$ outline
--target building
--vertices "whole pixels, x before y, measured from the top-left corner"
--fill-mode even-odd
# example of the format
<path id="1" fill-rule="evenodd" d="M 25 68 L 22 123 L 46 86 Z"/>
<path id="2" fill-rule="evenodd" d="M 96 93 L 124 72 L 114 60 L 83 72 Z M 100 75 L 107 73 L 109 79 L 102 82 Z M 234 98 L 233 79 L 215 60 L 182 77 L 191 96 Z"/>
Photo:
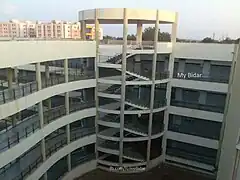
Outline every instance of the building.
<path id="1" fill-rule="evenodd" d="M 90 39 L 94 40 L 95 38 L 95 27 L 90 25 L 87 25 L 86 28 L 86 39 Z M 103 29 L 101 28 L 99 28 L 99 33 L 98 31 L 99 35 L 99 40 L 103 40 Z"/>
<path id="2" fill-rule="evenodd" d="M 79 22 L 71 23 L 73 22 L 58 21 L 54 20 L 50 22 L 39 22 L 41 21 L 34 22 L 28 21 L 10 20 L 9 22 L 5 23 L 0 23 L 0 37 L 11 38 L 29 38 L 50 39 L 80 39 L 81 30 L 80 28 L 81 26 Z M 94 26 L 88 25 L 87 26 L 86 31 L 86 35 L 87 39 L 89 39 L 93 40 L 95 37 L 95 30 Z M 103 39 L 103 32 L 102 28 L 99 28 L 99 32 L 100 40 Z"/>
<path id="3" fill-rule="evenodd" d="M 232 118 L 237 122 L 237 108 L 232 106 L 238 102 L 238 97 L 226 100 L 230 88 L 234 96 L 238 91 L 238 82 L 231 77 L 237 75 L 238 69 L 236 64 L 236 73 L 232 73 L 233 52 L 237 53 L 235 46 L 231 44 L 176 43 L 176 39 L 178 20 L 178 14 L 174 12 L 155 10 L 113 8 L 79 11 L 79 20 L 81 27 L 81 36 L 84 41 L 8 41 L 0 42 L 0 53 L 3 58 L 0 62 L 1 83 L 0 100 L 0 125 L 1 129 L 0 138 L 0 179 L 59 179 L 73 179 L 96 168 L 121 173 L 136 173 L 146 171 L 163 163 L 185 168 L 224 180 L 232 175 L 232 166 L 226 168 L 227 176 L 223 175 L 225 167 L 224 163 L 227 158 L 232 156 L 238 147 L 235 142 L 228 140 L 236 139 L 239 126 L 230 123 L 229 127 L 225 117 Z M 99 31 L 96 31 L 96 41 L 88 41 L 87 24 L 95 24 L 97 30 L 101 24 L 123 24 L 123 45 L 99 45 Z M 142 24 L 155 24 L 156 29 L 162 24 L 169 25 L 171 29 L 171 42 L 158 42 L 156 31 L 154 43 L 146 45 L 142 40 Z M 137 38 L 135 45 L 127 46 L 128 24 L 137 24 Z M 231 128 L 235 128 L 233 132 L 227 135 Z M 233 164 L 234 158 L 226 164 Z M 226 146 L 229 150 L 220 150 Z"/>
<path id="4" fill-rule="evenodd" d="M 240 179 L 240 155 L 239 157 L 240 149 L 239 135 L 240 125 L 238 112 L 238 102 L 240 101 L 239 96 L 239 83 L 238 79 L 240 70 L 239 60 L 240 62 L 240 48 L 239 50 L 240 45 L 236 45 L 235 48 L 232 66 L 232 71 L 229 82 L 229 90 L 227 96 L 227 101 L 223 123 L 222 139 L 221 152 L 219 163 L 219 168 L 218 173 L 217 180 L 221 180 L 228 179 L 236 180 Z"/>

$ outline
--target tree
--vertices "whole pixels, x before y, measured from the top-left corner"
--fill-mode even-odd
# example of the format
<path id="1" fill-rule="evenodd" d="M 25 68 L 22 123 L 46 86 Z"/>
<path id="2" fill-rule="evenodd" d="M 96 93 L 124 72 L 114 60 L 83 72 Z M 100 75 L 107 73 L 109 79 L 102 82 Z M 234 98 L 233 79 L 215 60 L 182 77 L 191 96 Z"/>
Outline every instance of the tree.
<path id="1" fill-rule="evenodd" d="M 112 40 L 114 38 L 112 36 L 106 35 L 107 36 L 103 36 L 104 41 L 105 39 L 108 40 Z"/>
<path id="2" fill-rule="evenodd" d="M 204 43 L 213 43 L 217 42 L 213 39 L 209 37 L 204 38 L 201 42 Z"/>
<path id="3" fill-rule="evenodd" d="M 234 40 L 228 37 L 227 36 L 224 40 L 220 41 L 220 43 L 227 44 L 231 44 L 235 43 L 236 40 Z"/>
<path id="4" fill-rule="evenodd" d="M 127 36 L 127 40 L 136 40 L 136 36 L 133 34 Z"/>
<path id="5" fill-rule="evenodd" d="M 147 27 L 149 28 L 145 28 L 143 33 L 142 35 L 142 39 L 145 41 L 154 41 L 155 27 Z M 161 41 L 170 42 L 171 40 L 171 35 L 167 32 L 163 32 L 161 33 L 159 28 L 158 33 L 158 40 Z"/>

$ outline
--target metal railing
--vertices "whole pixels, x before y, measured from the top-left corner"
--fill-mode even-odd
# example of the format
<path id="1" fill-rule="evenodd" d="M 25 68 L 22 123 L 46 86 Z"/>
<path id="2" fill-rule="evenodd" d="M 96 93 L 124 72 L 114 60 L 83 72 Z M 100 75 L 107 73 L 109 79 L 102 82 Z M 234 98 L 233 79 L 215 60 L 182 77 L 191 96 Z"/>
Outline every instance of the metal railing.
<path id="1" fill-rule="evenodd" d="M 21 180 L 28 176 L 29 175 L 40 166 L 43 162 L 42 156 L 40 156 L 32 163 L 19 174 L 19 175 L 12 179 L 13 180 Z M 53 154 L 66 145 L 67 145 L 67 139 L 61 139 L 61 140 L 57 142 L 51 146 L 46 150 L 46 155 L 47 159 Z M 83 128 L 84 131 L 81 131 L 73 133 L 75 138 L 74 137 L 74 141 L 88 135 L 94 134 L 95 132 L 95 127 L 91 127 L 93 128 Z M 62 133 L 59 133 L 58 136 L 62 135 Z"/>
<path id="2" fill-rule="evenodd" d="M 176 106 L 184 107 L 189 108 L 201 110 L 205 111 L 209 111 L 213 112 L 222 113 L 224 112 L 224 106 L 211 105 L 207 104 L 202 104 L 195 102 L 191 102 L 176 100 L 172 99 L 174 100 L 171 100 L 171 105 Z"/>
<path id="3" fill-rule="evenodd" d="M 71 164 L 72 168 L 73 168 L 90 160 L 92 160 L 96 158 L 96 157 L 95 153 L 87 154 L 86 152 L 86 154 L 76 161 L 70 161 L 73 163 Z"/>
<path id="4" fill-rule="evenodd" d="M 215 164 L 216 159 L 213 157 L 209 157 L 205 155 L 196 154 L 178 149 L 167 148 L 167 155 L 178 157 L 190 160 L 195 161 L 202 163 L 213 165 Z"/>
<path id="5" fill-rule="evenodd" d="M 0 135 L 5 135 L 7 138 L 0 143 L 0 152 L 9 149 L 20 142 L 20 140 L 24 139 L 31 135 L 32 134 L 37 130 L 40 129 L 40 121 L 38 115 L 39 114 L 37 114 L 28 118 L 24 121 L 23 121 L 16 126 L 11 128 L 12 130 L 13 131 L 17 128 L 23 123 L 29 122 L 29 125 L 20 130 L 18 130 L 22 132 L 12 132 L 15 133 L 14 134 L 10 136 L 8 135 L 10 130 L 7 131 L 1 134 Z M 56 120 L 57 119 L 66 115 L 66 111 L 65 106 L 61 106 L 56 108 L 48 110 L 49 111 L 44 112 L 44 124 L 48 124 Z M 95 101 L 88 101 L 90 102 L 86 102 L 70 104 L 70 113 L 77 112 L 75 111 L 81 110 L 87 108 L 94 107 L 95 105 Z"/>
<path id="6" fill-rule="evenodd" d="M 43 161 L 42 155 L 40 156 L 32 163 L 22 171 L 20 171 L 22 172 L 11 180 L 22 180 L 24 179 L 35 170 L 36 170 Z"/>
<path id="7" fill-rule="evenodd" d="M 19 85 L 18 87 L 10 89 L 7 89 L 0 91 L 0 104 L 4 104 L 28 95 L 38 91 L 37 83 L 35 80 L 34 82 L 30 82 L 26 84 L 22 85 Z M 60 84 L 65 83 L 65 76 L 60 74 L 56 74 L 56 76 L 50 76 L 50 78 L 48 80 L 44 79 L 42 79 L 42 89 L 45 88 Z M 94 72 L 95 71 L 88 71 L 90 72 L 80 73 L 75 73 L 69 74 L 69 82 L 80 80 L 90 79 L 95 77 Z"/>
<path id="8" fill-rule="evenodd" d="M 189 125 L 186 125 L 185 123 L 182 125 L 173 124 L 170 120 L 170 122 L 168 128 L 169 130 L 174 132 L 178 132 L 190 135 L 197 136 L 205 138 L 218 140 L 220 135 L 220 128 L 219 131 L 214 131 L 210 128 L 208 129 L 204 129 L 206 128 L 200 129 L 199 127 L 195 125 L 195 126 L 189 123 Z"/>

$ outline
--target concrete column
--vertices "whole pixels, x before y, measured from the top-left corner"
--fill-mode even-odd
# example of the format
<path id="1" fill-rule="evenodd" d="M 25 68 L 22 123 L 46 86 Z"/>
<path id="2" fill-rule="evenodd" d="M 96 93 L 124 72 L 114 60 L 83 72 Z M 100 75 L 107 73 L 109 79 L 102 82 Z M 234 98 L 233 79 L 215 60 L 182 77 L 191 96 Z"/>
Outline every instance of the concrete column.
<path id="1" fill-rule="evenodd" d="M 141 58 L 140 54 L 136 54 L 138 55 L 135 55 L 135 61 L 134 65 L 133 69 L 134 67 L 134 72 L 139 73 L 137 74 L 141 74 L 141 65 L 140 61 L 141 63 Z"/>
<path id="2" fill-rule="evenodd" d="M 8 88 L 10 90 L 9 92 L 9 96 L 12 98 L 14 98 L 14 93 L 12 89 L 13 87 L 13 70 L 12 68 L 8 68 L 7 71 Z M 11 119 L 12 121 L 12 125 L 15 126 L 17 122 L 17 118 L 16 115 L 12 115 Z"/>
<path id="3" fill-rule="evenodd" d="M 86 40 L 86 22 L 85 21 L 81 21 L 81 38 L 82 40 Z"/>
<path id="4" fill-rule="evenodd" d="M 203 69 L 202 73 L 204 77 L 208 77 L 210 73 L 211 64 L 210 61 L 203 61 Z"/>
<path id="5" fill-rule="evenodd" d="M 8 85 L 8 89 L 12 89 L 13 87 L 13 70 L 10 68 L 8 68 L 7 71 L 7 75 Z"/>
<path id="6" fill-rule="evenodd" d="M 66 115 L 69 115 L 70 110 L 69 101 L 69 92 L 66 92 L 65 95 L 65 103 Z M 65 59 L 64 62 L 64 71 L 65 79 L 65 83 L 68 83 L 68 59 Z M 68 124 L 67 123 L 66 128 L 67 144 L 70 144 L 70 124 Z M 72 153 L 68 154 L 67 159 L 68 167 L 68 171 L 71 171 L 71 154 Z"/>
<path id="7" fill-rule="evenodd" d="M 225 169 L 224 164 L 224 159 L 222 163 L 221 161 L 222 157 L 221 158 L 222 152 L 222 148 L 224 148 L 223 144 L 225 128 L 226 127 L 227 113 L 228 112 L 231 95 L 232 90 L 232 86 L 236 71 L 237 60 L 238 62 L 240 58 L 240 41 L 239 44 L 235 44 L 234 49 L 233 55 L 232 57 L 231 72 L 229 78 L 229 82 L 227 94 L 226 100 L 225 107 L 223 115 L 223 120 L 220 135 L 219 141 L 218 150 L 216 161 L 216 162 L 215 166 L 219 169 L 218 170 L 217 180 L 221 180 L 221 176 L 225 173 L 222 174 L 222 171 L 220 171 L 222 168 Z"/>
<path id="8" fill-rule="evenodd" d="M 45 83 L 48 84 L 50 77 L 49 66 L 46 62 L 45 67 Z M 48 100 L 47 98 L 47 103 L 48 109 L 51 109 L 51 98 L 49 98 Z"/>
<path id="9" fill-rule="evenodd" d="M 95 36 L 96 46 L 96 50 L 95 67 L 95 72 L 96 84 L 98 84 L 99 72 L 98 64 L 99 60 L 99 53 L 100 55 L 99 48 L 99 41 L 100 43 L 99 36 L 99 27 L 98 12 L 99 14 L 98 9 L 95 9 Z M 98 86 L 96 86 L 95 89 L 95 100 L 96 108 L 95 125 L 95 129 L 97 135 L 99 131 L 98 126 L 99 113 L 98 112 L 99 105 L 98 92 Z M 98 142 L 96 142 L 95 145 L 95 149 L 96 159 L 98 159 L 99 153 L 98 155 L 97 146 Z"/>
<path id="10" fill-rule="evenodd" d="M 138 45 L 142 45 L 142 34 L 143 24 L 141 22 L 137 22 L 137 28 L 136 43 Z"/>
<path id="11" fill-rule="evenodd" d="M 240 164 L 240 153 L 238 149 L 235 150 L 238 152 L 236 152 L 234 165 L 233 170 L 232 176 L 232 180 L 237 180 L 239 176 L 239 172 L 238 174 L 239 169 L 238 171 Z"/>
<path id="12" fill-rule="evenodd" d="M 183 99 L 182 95 L 183 97 L 183 89 L 181 88 L 176 88 L 176 92 L 175 96 L 176 100 L 182 101 Z"/>
<path id="13" fill-rule="evenodd" d="M 35 64 L 36 75 L 37 87 L 38 91 L 42 89 L 41 70 L 40 72 L 40 64 L 39 62 Z M 40 128 L 42 129 L 44 125 L 43 107 L 43 104 L 41 100 L 38 104 L 38 112 L 40 123 Z M 46 150 L 45 143 L 45 139 L 44 137 L 41 141 L 41 151 L 43 159 L 43 162 L 46 161 Z M 45 173 L 44 176 L 44 180 L 47 180 L 47 173 Z"/>
<path id="14" fill-rule="evenodd" d="M 186 65 L 185 60 L 179 60 L 178 63 L 178 72 L 184 72 L 185 70 L 185 63 Z"/>
<path id="15" fill-rule="evenodd" d="M 168 82 L 167 85 L 166 97 L 167 101 L 167 107 L 168 107 L 164 112 L 164 133 L 162 143 L 162 153 L 164 161 L 165 161 L 166 152 L 167 138 L 168 123 L 169 119 L 169 109 L 171 97 L 171 93 L 172 87 L 170 82 Z M 172 79 L 173 75 L 174 62 L 175 54 L 174 56 L 176 43 L 177 27 L 178 17 L 178 13 L 176 13 L 175 16 L 175 21 L 172 25 L 171 39 L 172 45 L 172 54 L 171 52 L 168 66 L 169 65 L 168 69 L 170 73 L 169 76 L 170 79 Z"/>
<path id="16" fill-rule="evenodd" d="M 125 99 L 126 81 L 126 63 L 127 45 L 127 39 L 128 25 L 127 8 L 124 8 L 123 17 L 123 38 L 122 55 L 122 76 L 121 93 L 121 105 L 120 122 L 120 134 L 119 151 L 119 162 L 120 166 L 122 166 L 123 154 L 123 147 L 124 129 L 124 119 L 125 103 Z"/>
<path id="17" fill-rule="evenodd" d="M 153 57 L 152 72 L 152 81 L 151 90 L 150 107 L 149 121 L 148 130 L 148 135 L 147 152 L 147 165 L 148 167 L 152 165 L 150 165 L 151 145 L 152 127 L 153 114 L 155 93 L 155 79 L 156 71 L 157 53 L 157 48 L 158 38 L 159 20 L 159 12 L 157 9 L 156 14 L 155 30 L 154 37 L 154 53 Z"/>
<path id="18" fill-rule="evenodd" d="M 41 74 L 40 67 L 40 63 L 39 62 L 35 64 L 36 78 L 38 91 L 39 90 L 43 89 L 42 88 Z"/>
<path id="19" fill-rule="evenodd" d="M 18 71 L 17 67 L 14 67 L 14 80 L 17 85 L 18 83 Z"/>
<path id="20" fill-rule="evenodd" d="M 206 104 L 207 92 L 203 91 L 200 91 L 199 102 L 199 104 Z"/>

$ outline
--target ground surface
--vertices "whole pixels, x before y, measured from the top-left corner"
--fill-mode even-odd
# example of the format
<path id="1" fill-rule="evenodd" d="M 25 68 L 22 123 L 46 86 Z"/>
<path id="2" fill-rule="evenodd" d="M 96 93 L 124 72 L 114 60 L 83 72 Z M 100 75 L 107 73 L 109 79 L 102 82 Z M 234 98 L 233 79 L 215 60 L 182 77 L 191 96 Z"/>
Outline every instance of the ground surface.
<path id="1" fill-rule="evenodd" d="M 213 180 L 215 179 L 198 174 L 197 174 L 191 171 L 186 171 L 186 170 L 170 166 L 164 165 L 160 166 L 162 167 L 155 168 L 150 171 L 142 173 L 134 174 L 119 174 L 107 172 L 100 170 L 95 170 L 91 172 L 86 174 L 78 179 L 79 180 Z"/>

